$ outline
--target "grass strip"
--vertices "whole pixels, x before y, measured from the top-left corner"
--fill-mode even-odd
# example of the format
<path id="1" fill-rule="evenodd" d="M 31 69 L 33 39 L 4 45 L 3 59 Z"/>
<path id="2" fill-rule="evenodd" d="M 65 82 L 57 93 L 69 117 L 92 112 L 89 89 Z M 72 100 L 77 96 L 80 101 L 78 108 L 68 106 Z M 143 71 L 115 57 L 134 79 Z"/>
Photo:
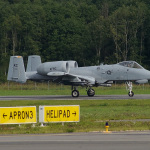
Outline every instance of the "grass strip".
<path id="1" fill-rule="evenodd" d="M 79 132 L 100 131 L 104 131 L 105 129 L 105 122 L 108 121 L 110 126 L 109 130 L 112 131 L 138 130 L 150 130 L 150 122 L 148 121 L 139 121 L 133 122 L 128 120 L 145 119 L 150 119 L 150 99 L 148 100 L 94 100 L 87 100 L 89 101 L 84 100 L 80 101 L 72 100 L 50 100 L 52 101 L 46 100 L 36 100 L 28 101 L 30 100 L 23 101 L 19 100 L 7 101 L 0 101 L 0 107 L 26 106 L 37 106 L 37 115 L 39 110 L 38 109 L 39 105 L 80 105 L 80 122 L 78 123 L 65 123 L 63 127 L 61 123 L 50 123 L 46 124 L 46 127 L 40 127 L 40 123 L 37 123 L 34 128 L 33 126 L 32 128 L 32 124 L 25 124 L 20 126 L 18 125 L 0 125 L 0 134 L 22 134 L 27 133 L 25 134 L 40 133 L 54 133 L 75 132 Z M 128 121 L 113 122 L 108 120 L 126 120 Z"/>
<path id="2" fill-rule="evenodd" d="M 1 96 L 16 95 L 71 95 L 71 86 L 62 85 L 62 84 L 47 83 L 45 82 L 39 83 L 28 81 L 27 83 L 23 84 L 16 83 L 14 82 L 10 82 L 3 84 L 0 85 L 0 94 Z M 93 87 L 94 90 L 96 95 L 118 95 L 127 94 L 128 92 L 126 89 L 126 88 L 125 84 L 112 84 L 112 87 Z M 149 94 L 150 92 L 150 85 L 148 84 L 136 85 L 138 84 L 133 84 L 133 90 L 135 94 Z M 77 87 L 80 93 L 80 95 L 87 95 L 86 88 L 84 87 L 78 86 L 80 87 Z"/>

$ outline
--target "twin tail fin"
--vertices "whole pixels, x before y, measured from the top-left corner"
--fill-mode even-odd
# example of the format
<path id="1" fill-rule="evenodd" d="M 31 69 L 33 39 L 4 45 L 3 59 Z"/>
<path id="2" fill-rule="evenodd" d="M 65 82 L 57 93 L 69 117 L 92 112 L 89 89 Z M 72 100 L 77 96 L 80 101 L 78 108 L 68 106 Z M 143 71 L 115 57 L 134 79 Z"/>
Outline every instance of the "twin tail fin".
<path id="1" fill-rule="evenodd" d="M 21 56 L 11 56 L 10 59 L 8 73 L 7 80 L 12 81 L 13 81 L 21 83 L 25 83 L 27 79 L 26 74 L 27 71 L 28 72 L 37 71 L 37 67 L 41 64 L 41 57 L 37 55 L 32 55 L 28 57 L 28 61 L 27 65 L 26 73 L 25 71 L 24 63 L 23 61 L 23 57 Z"/>
<path id="2" fill-rule="evenodd" d="M 7 80 L 12 81 L 18 82 L 21 83 L 25 83 L 27 79 L 26 78 L 25 69 L 23 60 L 22 56 L 11 56 L 10 59 L 8 73 Z"/>

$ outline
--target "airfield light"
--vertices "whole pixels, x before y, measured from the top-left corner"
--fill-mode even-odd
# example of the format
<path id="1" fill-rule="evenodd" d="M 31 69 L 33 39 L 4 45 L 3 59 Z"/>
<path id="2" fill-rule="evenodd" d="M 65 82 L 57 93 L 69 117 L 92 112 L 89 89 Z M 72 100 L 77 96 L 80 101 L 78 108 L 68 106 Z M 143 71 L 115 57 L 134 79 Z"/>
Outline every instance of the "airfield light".
<path id="1" fill-rule="evenodd" d="M 109 125 L 107 121 L 105 125 L 106 131 L 107 133 L 108 131 Z"/>

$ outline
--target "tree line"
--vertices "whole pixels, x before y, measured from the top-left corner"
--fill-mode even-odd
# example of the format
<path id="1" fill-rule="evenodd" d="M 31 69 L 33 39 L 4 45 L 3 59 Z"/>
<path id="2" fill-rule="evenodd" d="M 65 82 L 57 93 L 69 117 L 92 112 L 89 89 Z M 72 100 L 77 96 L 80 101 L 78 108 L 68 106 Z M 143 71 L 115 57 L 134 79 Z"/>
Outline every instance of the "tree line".
<path id="1" fill-rule="evenodd" d="M 136 61 L 148 69 L 150 69 L 150 34 L 149 30 L 150 22 L 150 1 L 146 0 L 68 0 L 0 0 L 0 67 L 0 81 L 5 83 L 7 74 L 9 59 L 11 55 L 19 55 L 23 56 L 26 64 L 28 55 L 39 55 L 42 57 L 42 61 L 76 60 L 80 66 L 97 65 L 103 62 L 109 64 L 115 63 L 126 60 L 132 60 Z"/>

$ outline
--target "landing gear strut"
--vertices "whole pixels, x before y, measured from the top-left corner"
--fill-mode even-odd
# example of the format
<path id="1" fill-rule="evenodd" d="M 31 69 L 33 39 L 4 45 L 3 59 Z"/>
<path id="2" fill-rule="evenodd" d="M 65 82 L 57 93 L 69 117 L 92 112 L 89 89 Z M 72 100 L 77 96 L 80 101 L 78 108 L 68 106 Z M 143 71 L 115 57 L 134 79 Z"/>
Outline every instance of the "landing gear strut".
<path id="1" fill-rule="evenodd" d="M 93 97 L 95 94 L 94 88 L 93 90 L 91 87 L 87 90 L 87 94 L 89 97 Z"/>
<path id="2" fill-rule="evenodd" d="M 129 96 L 132 97 L 134 96 L 134 92 L 132 90 L 132 82 L 128 81 L 130 82 L 126 82 L 126 84 L 128 87 L 129 92 L 128 93 Z"/>

